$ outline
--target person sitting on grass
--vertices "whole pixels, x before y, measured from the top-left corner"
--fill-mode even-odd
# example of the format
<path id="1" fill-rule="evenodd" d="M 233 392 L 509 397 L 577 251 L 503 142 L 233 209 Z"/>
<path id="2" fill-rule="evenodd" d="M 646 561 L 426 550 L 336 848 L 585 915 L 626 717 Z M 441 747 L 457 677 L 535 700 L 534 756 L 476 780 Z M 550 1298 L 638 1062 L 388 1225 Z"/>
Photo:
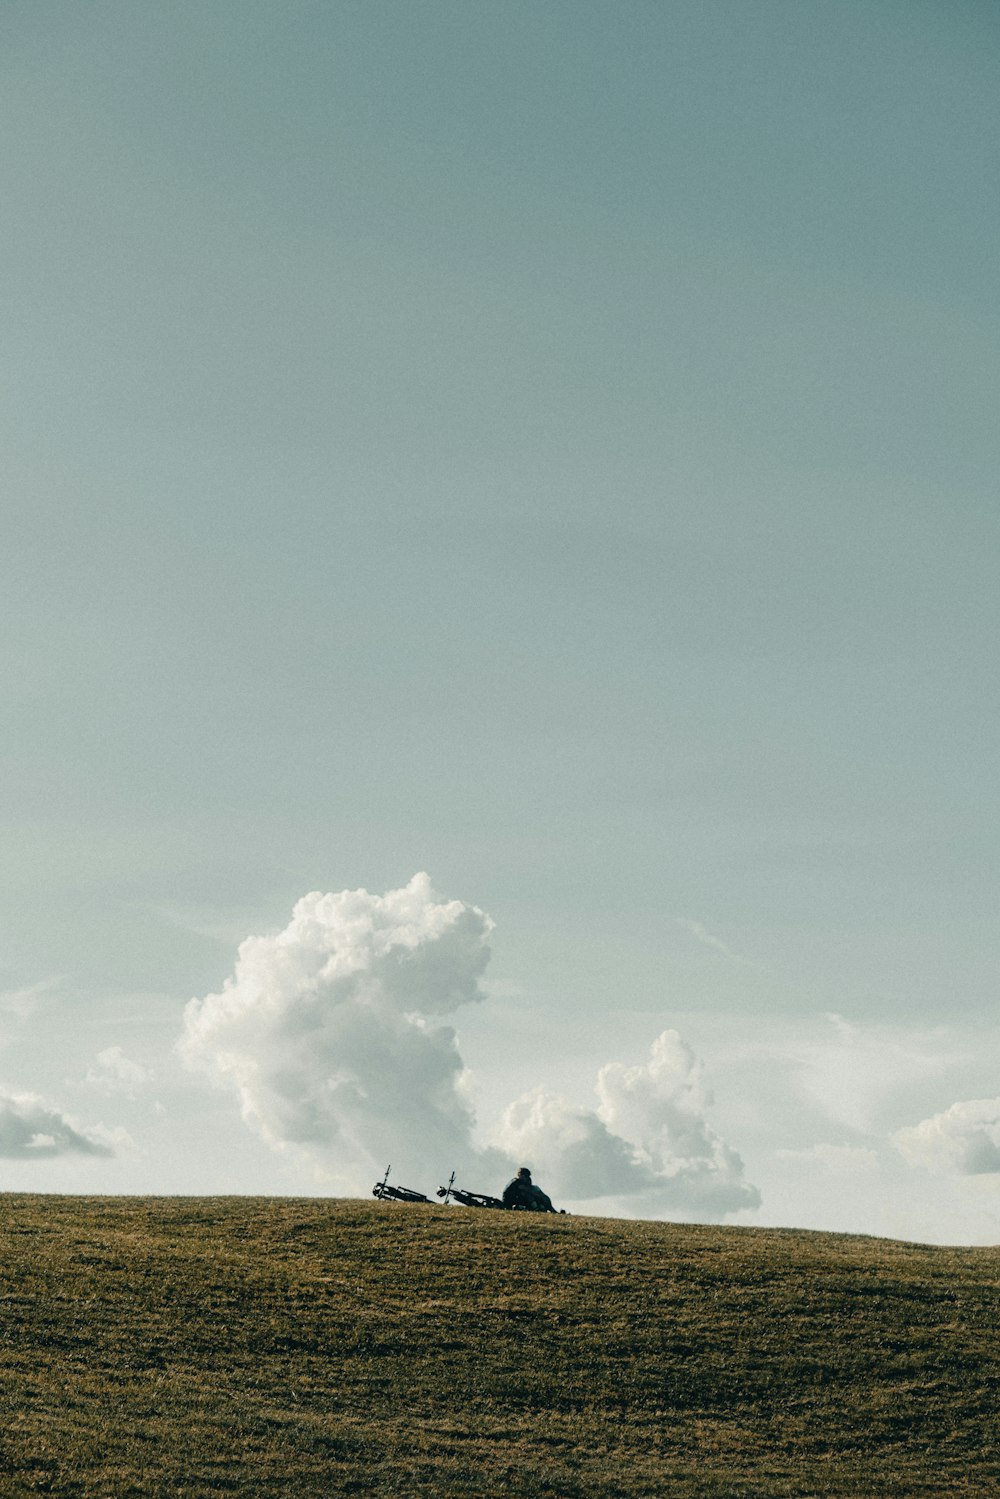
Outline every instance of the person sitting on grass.
<path id="1" fill-rule="evenodd" d="M 531 1173 L 527 1167 L 520 1167 L 516 1175 L 504 1190 L 502 1199 L 504 1207 L 510 1209 L 518 1208 L 529 1211 L 556 1212 L 551 1200 L 543 1190 L 532 1182 Z"/>

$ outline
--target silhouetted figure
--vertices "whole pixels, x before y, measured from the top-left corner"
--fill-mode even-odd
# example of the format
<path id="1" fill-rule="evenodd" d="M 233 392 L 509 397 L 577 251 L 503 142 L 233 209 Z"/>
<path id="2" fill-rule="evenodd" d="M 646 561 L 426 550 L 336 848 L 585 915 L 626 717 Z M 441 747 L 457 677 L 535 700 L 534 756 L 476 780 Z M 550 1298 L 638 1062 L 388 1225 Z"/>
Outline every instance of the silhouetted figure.
<path id="1" fill-rule="evenodd" d="M 531 1173 L 527 1167 L 520 1167 L 516 1175 L 504 1190 L 502 1199 L 504 1207 L 511 1209 L 517 1208 L 528 1211 L 556 1212 L 551 1200 L 543 1190 L 532 1182 Z"/>

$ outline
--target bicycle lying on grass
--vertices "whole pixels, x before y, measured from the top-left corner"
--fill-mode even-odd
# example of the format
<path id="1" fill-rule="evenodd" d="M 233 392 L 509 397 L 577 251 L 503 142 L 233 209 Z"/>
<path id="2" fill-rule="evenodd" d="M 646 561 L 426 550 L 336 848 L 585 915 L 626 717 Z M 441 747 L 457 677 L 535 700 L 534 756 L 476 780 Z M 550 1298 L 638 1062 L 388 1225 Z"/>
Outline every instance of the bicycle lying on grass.
<path id="1" fill-rule="evenodd" d="M 391 1169 L 391 1164 L 386 1170 L 384 1178 L 373 1187 L 373 1196 L 380 1200 L 391 1200 L 410 1203 L 429 1203 L 430 1199 L 426 1196 L 413 1190 L 400 1186 L 389 1186 L 388 1180 Z"/>
<path id="2" fill-rule="evenodd" d="M 502 1200 L 491 1195 L 469 1191 L 454 1187 L 455 1173 L 453 1170 L 447 1187 L 439 1187 L 436 1194 L 446 1204 L 452 1199 L 464 1206 L 505 1210 L 505 1205 Z"/>

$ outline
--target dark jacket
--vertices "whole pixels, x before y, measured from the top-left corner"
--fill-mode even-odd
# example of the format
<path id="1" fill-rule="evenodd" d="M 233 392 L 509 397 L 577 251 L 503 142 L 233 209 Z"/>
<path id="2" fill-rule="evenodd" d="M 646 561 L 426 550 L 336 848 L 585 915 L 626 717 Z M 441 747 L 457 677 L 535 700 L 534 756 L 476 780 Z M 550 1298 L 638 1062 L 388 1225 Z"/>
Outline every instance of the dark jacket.
<path id="1" fill-rule="evenodd" d="M 532 1186 L 531 1181 L 517 1175 L 505 1188 L 502 1195 L 503 1204 L 505 1208 L 511 1208 L 520 1207 L 528 1210 L 533 1207 L 532 1194 Z"/>
<path id="2" fill-rule="evenodd" d="M 502 1200 L 505 1208 L 519 1208 L 530 1211 L 555 1212 L 551 1200 L 540 1187 L 532 1183 L 530 1179 L 518 1176 L 513 1179 L 504 1190 Z"/>

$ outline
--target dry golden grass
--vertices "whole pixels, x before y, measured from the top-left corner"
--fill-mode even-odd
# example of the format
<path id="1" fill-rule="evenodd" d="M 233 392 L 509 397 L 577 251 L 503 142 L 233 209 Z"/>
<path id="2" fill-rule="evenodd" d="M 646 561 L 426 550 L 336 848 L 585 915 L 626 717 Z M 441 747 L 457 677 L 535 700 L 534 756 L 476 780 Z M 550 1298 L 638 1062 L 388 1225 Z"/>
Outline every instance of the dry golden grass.
<path id="1" fill-rule="evenodd" d="M 360 1202 L 244 1199 L 99 1199 L 4 1196 L 0 1226 L 0 1494 L 333 1496 L 338 1495 L 676 1496 L 683 1499 L 761 1499 L 765 1496 L 995 1496 L 999 1493 L 997 1317 L 1000 1251 L 943 1249 L 820 1234 L 563 1218 Z"/>

